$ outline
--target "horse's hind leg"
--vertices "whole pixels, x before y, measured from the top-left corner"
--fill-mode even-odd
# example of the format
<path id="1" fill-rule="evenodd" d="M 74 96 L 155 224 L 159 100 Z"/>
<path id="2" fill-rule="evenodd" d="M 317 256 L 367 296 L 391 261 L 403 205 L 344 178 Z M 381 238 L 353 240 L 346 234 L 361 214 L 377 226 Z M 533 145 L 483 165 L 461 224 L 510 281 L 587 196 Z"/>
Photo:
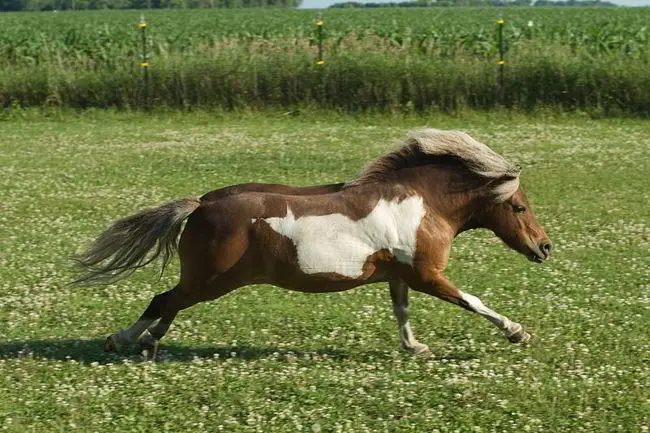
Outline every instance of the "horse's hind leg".
<path id="1" fill-rule="evenodd" d="M 184 292 L 178 285 L 173 289 L 160 295 L 158 299 L 155 296 L 146 312 L 143 313 L 143 317 L 159 317 L 158 322 L 154 321 L 152 326 L 145 330 L 139 338 L 138 341 L 140 348 L 145 354 L 145 356 L 154 359 L 156 356 L 159 340 L 165 335 L 179 311 L 189 307 L 200 301 L 198 297 L 194 296 L 190 293 Z"/>
<path id="2" fill-rule="evenodd" d="M 200 302 L 215 300 L 229 293 L 239 287 L 240 285 L 231 280 L 223 278 L 217 278 L 208 286 L 201 286 L 201 290 L 194 290 L 190 292 L 185 291 L 177 287 L 163 294 L 168 295 L 156 302 L 155 307 L 151 308 L 151 311 L 143 313 L 143 317 L 149 317 L 158 316 L 160 320 L 143 332 L 138 341 L 142 350 L 146 350 L 149 357 L 155 358 L 159 340 L 162 339 L 170 327 L 178 312 Z"/>
<path id="3" fill-rule="evenodd" d="M 428 346 L 417 341 L 414 336 L 409 323 L 408 316 L 408 285 L 404 282 L 400 280 L 389 281 L 390 293 L 393 307 L 393 311 L 398 323 L 401 347 L 418 355 L 424 355 L 430 353 Z"/>
<path id="4" fill-rule="evenodd" d="M 141 343 L 145 343 L 148 341 L 151 343 L 156 342 L 164 337 L 171 325 L 176 316 L 180 310 L 176 310 L 174 311 L 170 311 L 161 317 L 161 318 L 156 324 L 152 326 L 144 333 L 140 339 Z"/>
<path id="5" fill-rule="evenodd" d="M 153 297 L 148 307 L 135 323 L 130 327 L 117 333 L 110 335 L 107 339 L 104 346 L 105 351 L 111 351 L 118 350 L 122 345 L 134 343 L 148 334 L 148 328 L 159 319 L 162 318 L 169 308 L 170 304 L 175 304 L 174 300 L 179 297 L 180 290 L 178 285 L 172 289 Z"/>
<path id="6" fill-rule="evenodd" d="M 152 359 L 155 359 L 157 352 L 160 338 L 161 340 L 168 330 L 179 311 L 178 309 L 174 311 L 170 311 L 164 314 L 156 324 L 148 328 L 141 336 L 138 341 L 141 350 L 145 357 Z"/>
<path id="7" fill-rule="evenodd" d="M 155 351 L 157 347 L 157 341 L 162 338 L 173 321 L 178 311 L 189 307 L 202 300 L 193 292 L 189 292 L 183 289 L 180 284 L 172 289 L 157 295 L 153 297 L 148 307 L 131 327 L 109 336 L 106 341 L 104 347 L 105 352 L 119 350 L 121 346 L 136 343 L 140 343 L 141 348 Z"/>
<path id="8" fill-rule="evenodd" d="M 196 296 L 190 296 L 175 288 L 175 292 L 170 291 L 168 296 L 159 302 L 155 308 L 154 313 L 160 317 L 158 321 L 147 329 L 138 340 L 141 350 L 146 350 L 152 358 L 154 358 L 158 347 L 159 340 L 164 337 L 178 313 L 178 312 L 191 306 L 203 300 Z"/>
<path id="9" fill-rule="evenodd" d="M 237 230 L 221 230 L 227 234 L 217 237 L 218 249 L 214 247 L 215 237 L 208 237 L 204 234 L 212 230 L 211 223 L 201 218 L 201 214 L 197 214 L 194 219 L 190 218 L 181 237 L 179 247 L 179 255 L 181 262 L 181 282 L 171 290 L 155 296 L 139 319 L 128 329 L 112 335 L 106 340 L 105 351 L 117 350 L 122 343 L 140 342 L 142 348 L 156 350 L 158 342 L 166 333 L 178 312 L 197 303 L 216 299 L 245 284 L 247 280 L 245 276 L 250 274 L 250 257 L 245 255 L 248 246 L 245 229 Z"/>

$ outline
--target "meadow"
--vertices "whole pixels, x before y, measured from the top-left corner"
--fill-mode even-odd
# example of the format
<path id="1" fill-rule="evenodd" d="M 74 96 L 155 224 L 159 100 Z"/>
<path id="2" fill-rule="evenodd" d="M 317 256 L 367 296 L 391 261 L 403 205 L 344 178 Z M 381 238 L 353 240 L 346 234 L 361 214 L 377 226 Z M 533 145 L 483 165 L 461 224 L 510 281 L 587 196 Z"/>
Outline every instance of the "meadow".
<path id="1" fill-rule="evenodd" d="M 628 119 L 591 120 L 579 115 L 527 116 L 509 113 L 416 116 L 338 115 L 334 113 L 286 116 L 281 113 L 124 113 L 89 111 L 76 114 L 50 110 L 46 116 L 29 110 L 16 112 L 0 121 L 0 190 L 0 430 L 11 432 L 97 432 L 184 431 L 271 432 L 647 432 L 650 427 L 650 246 L 649 167 L 650 123 Z M 451 280 L 496 310 L 528 326 L 535 338 L 527 348 L 509 345 L 487 321 L 449 304 L 412 292 L 411 322 L 417 338 L 431 347 L 432 357 L 420 358 L 401 352 L 386 286 L 378 284 L 336 294 L 301 294 L 267 286 L 246 287 L 213 303 L 201 304 L 181 313 L 162 343 L 158 362 L 145 362 L 139 353 L 102 353 L 103 338 L 135 320 L 153 296 L 174 283 L 178 270 L 173 264 L 160 281 L 155 265 L 116 285 L 82 288 L 68 286 L 73 275 L 70 257 L 113 220 L 148 206 L 232 184 L 253 181 L 306 185 L 351 179 L 367 161 L 394 147 L 410 129 L 423 126 L 464 129 L 523 167 L 522 180 L 536 214 L 554 243 L 553 259 L 538 266 L 504 247 L 490 232 L 465 233 L 456 240 L 447 274 Z"/>
<path id="2" fill-rule="evenodd" d="M 356 111 L 410 112 L 458 111 L 466 107 L 488 109 L 501 106 L 530 110 L 551 106 L 567 111 L 585 111 L 608 115 L 646 115 L 650 113 L 649 42 L 648 32 L 649 8 L 584 8 L 568 9 L 540 8 L 430 8 L 426 9 L 344 10 L 323 10 L 325 65 L 315 65 L 317 46 L 316 28 L 312 25 L 317 11 L 276 9 L 225 10 L 146 10 L 149 71 L 149 83 L 145 85 L 142 71 L 137 65 L 141 58 L 140 36 L 135 26 L 144 11 L 86 11 L 1 14 L 0 19 L 0 104 L 7 106 L 37 106 L 142 108 L 151 105 L 178 108 L 217 107 L 226 109 L 313 106 Z M 505 76 L 502 93 L 496 88 L 498 43 L 496 19 L 505 19 L 504 34 L 507 45 Z"/>

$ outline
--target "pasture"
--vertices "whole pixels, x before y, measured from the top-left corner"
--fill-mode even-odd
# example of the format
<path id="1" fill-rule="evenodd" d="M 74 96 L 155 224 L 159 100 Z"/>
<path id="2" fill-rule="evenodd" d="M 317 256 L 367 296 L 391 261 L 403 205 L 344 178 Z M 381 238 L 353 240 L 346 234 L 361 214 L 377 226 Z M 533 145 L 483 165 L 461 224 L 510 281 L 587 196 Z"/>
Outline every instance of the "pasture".
<path id="1" fill-rule="evenodd" d="M 578 116 L 530 117 L 501 113 L 430 117 L 310 115 L 197 113 L 144 115 L 93 112 L 41 115 L 27 111 L 0 121 L 0 190 L 0 430 L 12 432 L 92 431 L 363 432 L 647 432 L 650 426 L 650 261 L 649 122 L 634 120 L 589 120 Z M 431 347 L 433 355 L 424 359 L 401 352 L 387 288 L 376 284 L 337 294 L 301 294 L 266 286 L 250 286 L 213 303 L 201 304 L 181 313 L 162 342 L 158 362 L 144 362 L 138 353 L 102 353 L 103 338 L 135 320 L 152 297 L 176 281 L 175 261 L 160 281 L 155 265 L 120 283 L 103 287 L 78 288 L 66 285 L 72 277 L 70 256 L 117 218 L 180 197 L 200 194 L 221 186 L 252 181 L 304 185 L 349 180 L 368 162 L 402 140 L 408 130 L 422 126 L 463 129 L 523 167 L 522 180 L 536 214 L 554 243 L 553 259 L 538 266 L 504 247 L 490 232 L 468 232 L 457 238 L 447 273 L 450 280 L 498 311 L 526 325 L 535 336 L 528 347 L 511 346 L 489 323 L 477 316 L 433 298 L 411 292 L 411 324 L 418 339 Z"/>

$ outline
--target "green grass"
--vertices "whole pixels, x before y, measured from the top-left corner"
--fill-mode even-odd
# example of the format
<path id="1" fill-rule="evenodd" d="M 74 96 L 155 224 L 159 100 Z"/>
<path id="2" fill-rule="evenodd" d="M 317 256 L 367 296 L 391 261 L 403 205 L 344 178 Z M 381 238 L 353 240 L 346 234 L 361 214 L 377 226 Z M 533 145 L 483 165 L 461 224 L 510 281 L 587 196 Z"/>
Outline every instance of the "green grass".
<path id="1" fill-rule="evenodd" d="M 560 10 L 552 8 L 495 8 L 491 7 L 463 8 L 426 8 L 347 10 L 234 9 L 125 11 L 121 10 L 9 13 L 0 15 L 0 66 L 19 64 L 33 65 L 42 62 L 76 63 L 87 62 L 87 66 L 102 65 L 113 67 L 126 57 L 133 59 L 140 51 L 140 37 L 135 25 L 143 15 L 152 26 L 146 31 L 150 42 L 149 50 L 156 60 L 174 53 L 217 51 L 237 41 L 253 49 L 271 49 L 274 44 L 286 41 L 306 50 L 316 38 L 316 28 L 311 24 L 317 13 L 322 13 L 328 51 L 351 50 L 367 41 L 376 50 L 409 51 L 415 54 L 430 56 L 452 56 L 456 53 L 471 52 L 479 57 L 494 56 L 498 51 L 496 44 L 497 18 L 507 20 L 503 30 L 511 51 L 533 41 L 548 44 L 561 44 L 596 55 L 610 55 L 623 54 L 631 58 L 647 55 L 649 45 L 647 24 L 650 12 L 647 8 L 572 8 Z"/>
<path id="2" fill-rule="evenodd" d="M 650 108 L 648 8 L 568 8 L 429 8 L 425 9 L 325 10 L 324 66 L 315 66 L 317 44 L 313 11 L 268 9 L 246 10 L 148 10 L 145 17 L 153 24 L 147 29 L 147 53 L 150 64 L 150 88 L 146 89 L 138 63 L 141 59 L 141 37 L 135 26 L 142 11 L 97 11 L 0 14 L 0 106 L 85 108 L 90 107 L 141 108 L 150 104 L 185 109 L 215 107 L 228 109 L 309 106 L 357 111 L 409 112 L 456 111 L 462 108 L 490 109 L 503 105 L 510 108 L 529 109 L 550 106 L 567 111 L 588 110 L 613 116 L 621 114 L 650 115 Z M 495 20 L 501 16 L 506 20 L 503 31 L 507 46 L 503 100 L 498 99 L 496 63 L 499 52 Z"/>
<path id="3" fill-rule="evenodd" d="M 460 117 L 302 116 L 215 113 L 127 115 L 88 111 L 81 114 L 21 113 L 0 122 L 0 190 L 0 430 L 14 432 L 91 431 L 366 432 L 390 431 L 601 432 L 646 432 L 650 426 L 650 340 L 649 321 L 650 199 L 647 180 L 650 123 L 631 120 L 589 120 L 575 116 L 561 117 L 466 114 Z M 553 260 L 537 266 L 504 247 L 488 232 L 465 233 L 456 240 L 447 274 L 451 280 L 498 311 L 528 326 L 536 336 L 530 347 L 510 346 L 486 320 L 422 294 L 412 294 L 411 322 L 417 337 L 432 347 L 433 358 L 417 359 L 401 352 L 386 286 L 379 284 L 337 294 L 300 294 L 266 286 L 246 287 L 214 303 L 201 304 L 181 313 L 162 343 L 159 363 L 143 362 L 138 354 L 103 354 L 103 338 L 137 319 L 152 296 L 174 283 L 178 273 L 175 266 L 158 282 L 154 266 L 117 285 L 84 289 L 66 286 L 72 276 L 69 257 L 113 220 L 148 206 L 238 182 L 279 182 L 304 185 L 351 179 L 366 162 L 400 141 L 409 129 L 422 126 L 465 129 L 523 167 L 523 180 L 535 212 L 555 244 Z"/>

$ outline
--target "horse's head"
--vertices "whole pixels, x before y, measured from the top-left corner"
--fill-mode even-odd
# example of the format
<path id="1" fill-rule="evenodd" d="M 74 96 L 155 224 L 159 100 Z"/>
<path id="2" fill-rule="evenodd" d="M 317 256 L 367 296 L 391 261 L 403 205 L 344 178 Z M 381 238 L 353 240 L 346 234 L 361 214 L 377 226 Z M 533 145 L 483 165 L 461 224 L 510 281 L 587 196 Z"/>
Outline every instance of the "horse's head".
<path id="1" fill-rule="evenodd" d="M 530 260 L 539 263 L 549 258 L 551 250 L 551 243 L 543 228 L 538 222 L 531 209 L 526 196 L 519 187 L 512 196 L 503 202 L 489 206 L 479 213 L 480 225 L 491 230 L 511 248 L 524 255 Z"/>

